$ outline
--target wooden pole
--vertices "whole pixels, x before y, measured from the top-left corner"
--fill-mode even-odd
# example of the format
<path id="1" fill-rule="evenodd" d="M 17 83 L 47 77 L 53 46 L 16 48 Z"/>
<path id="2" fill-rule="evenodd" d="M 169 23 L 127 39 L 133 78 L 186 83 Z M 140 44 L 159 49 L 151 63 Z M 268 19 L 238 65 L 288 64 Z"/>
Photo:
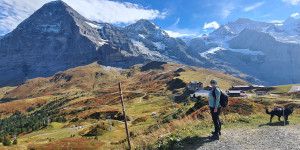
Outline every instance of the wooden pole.
<path id="1" fill-rule="evenodd" d="M 285 127 L 285 120 L 286 118 L 284 114 L 285 108 L 284 106 L 283 108 L 283 112 L 284 124 Z"/>
<path id="2" fill-rule="evenodd" d="M 127 119 L 125 111 L 124 103 L 123 96 L 122 92 L 121 83 L 119 83 L 120 97 L 122 105 L 122 107 L 124 118 L 126 131 L 128 144 L 130 150 L 131 150 L 131 147 L 129 134 L 127 124 Z"/>

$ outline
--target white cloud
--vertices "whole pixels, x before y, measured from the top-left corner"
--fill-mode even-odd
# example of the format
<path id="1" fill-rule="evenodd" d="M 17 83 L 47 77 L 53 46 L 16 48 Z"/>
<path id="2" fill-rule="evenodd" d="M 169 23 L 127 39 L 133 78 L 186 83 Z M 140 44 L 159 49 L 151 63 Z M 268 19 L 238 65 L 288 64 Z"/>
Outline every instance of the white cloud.
<path id="1" fill-rule="evenodd" d="M 290 16 L 294 18 L 298 16 L 300 14 L 298 13 L 294 13 Z"/>
<path id="2" fill-rule="evenodd" d="M 220 13 L 223 18 L 225 19 L 226 18 L 231 14 L 232 10 L 236 9 L 235 8 L 234 4 L 233 3 L 229 3 L 227 4 L 223 4 L 221 11 L 221 13 Z"/>
<path id="3" fill-rule="evenodd" d="M 232 10 L 224 9 L 222 14 L 224 18 L 225 18 L 230 15 L 231 11 Z"/>
<path id="4" fill-rule="evenodd" d="M 147 9 L 140 5 L 127 2 L 118 2 L 106 0 L 82 0 L 78 1 L 70 0 L 63 0 L 67 3 L 77 11 L 84 16 L 89 19 L 99 21 L 117 24 L 120 23 L 132 23 L 140 19 L 147 19 L 151 20 L 156 18 L 160 18 L 164 19 L 166 15 L 166 11 L 162 13 L 157 10 L 151 9 Z"/>
<path id="5" fill-rule="evenodd" d="M 162 11 L 158 17 L 158 18 L 162 19 L 166 19 L 165 18 L 168 14 L 168 10 L 164 9 L 166 10 Z"/>
<path id="6" fill-rule="evenodd" d="M 298 5 L 298 4 L 300 1 L 300 0 L 281 0 L 284 2 L 288 4 L 294 5 Z"/>
<path id="7" fill-rule="evenodd" d="M 0 32 L 8 32 L 15 28 L 19 23 L 25 19 L 30 15 L 36 10 L 43 5 L 46 1 L 42 0 L 30 0 L 32 1 L 24 0 L 20 1 L 14 0 L 1 0 L 0 3 L 0 8 L 2 9 L 0 12 Z"/>
<path id="8" fill-rule="evenodd" d="M 192 37 L 197 35 L 193 33 L 182 33 L 174 31 L 169 30 L 165 30 L 168 34 L 170 37 L 175 37 L 173 38 L 182 37 Z"/>
<path id="9" fill-rule="evenodd" d="M 244 8 L 244 12 L 245 10 L 246 12 L 257 8 L 263 5 L 265 2 L 262 1 L 262 2 L 255 3 L 255 4 Z"/>
<path id="10" fill-rule="evenodd" d="M 267 21 L 275 24 L 281 24 L 285 21 L 283 20 L 269 20 L 271 21 Z"/>
<path id="11" fill-rule="evenodd" d="M 78 1 L 70 0 L 64 0 L 65 2 L 85 17 L 91 20 L 95 21 L 111 23 L 115 24 L 126 23 L 132 23 L 140 19 L 147 19 L 152 20 L 156 18 L 164 19 L 168 12 L 166 11 L 161 12 L 157 10 L 153 9 L 148 9 L 140 5 L 132 3 L 126 2 L 118 2 L 107 0 L 82 0 Z M 12 30 L 22 21 L 31 15 L 35 11 L 43 5 L 52 0 L 0 0 L 0 8 L 2 9 L 0 12 L 0 32 L 8 32 Z"/>
<path id="12" fill-rule="evenodd" d="M 219 24 L 215 21 L 208 23 L 205 22 L 203 29 L 214 28 L 215 29 L 219 28 Z"/>
<path id="13" fill-rule="evenodd" d="M 171 26 L 175 26 L 180 22 L 180 18 L 176 19 L 178 20 Z"/>

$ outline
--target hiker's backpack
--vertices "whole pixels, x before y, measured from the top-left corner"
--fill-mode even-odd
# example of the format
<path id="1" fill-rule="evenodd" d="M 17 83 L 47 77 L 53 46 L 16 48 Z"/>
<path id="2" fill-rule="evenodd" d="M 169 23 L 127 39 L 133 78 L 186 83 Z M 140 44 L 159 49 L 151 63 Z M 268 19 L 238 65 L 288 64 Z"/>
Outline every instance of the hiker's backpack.
<path id="1" fill-rule="evenodd" d="M 227 107 L 228 103 L 228 95 L 220 90 L 220 102 L 219 102 L 222 107 Z M 216 100 L 215 88 L 213 92 L 212 93 L 212 94 Z"/>

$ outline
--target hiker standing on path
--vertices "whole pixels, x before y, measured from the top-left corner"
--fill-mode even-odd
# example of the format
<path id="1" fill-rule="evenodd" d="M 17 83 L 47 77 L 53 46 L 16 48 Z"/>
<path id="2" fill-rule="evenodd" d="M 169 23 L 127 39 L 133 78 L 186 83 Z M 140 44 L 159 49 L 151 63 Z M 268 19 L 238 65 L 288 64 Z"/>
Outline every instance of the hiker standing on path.
<path id="1" fill-rule="evenodd" d="M 221 106 L 219 102 L 220 102 L 220 98 L 221 92 L 218 86 L 217 85 L 217 81 L 218 80 L 214 79 L 210 81 L 210 83 L 212 87 L 211 91 L 209 93 L 209 103 L 210 111 L 214 125 L 215 129 L 215 131 L 211 133 L 214 134 L 210 137 L 213 139 L 219 139 L 219 137 L 221 134 L 221 123 L 219 117 L 219 116 L 221 113 Z"/>

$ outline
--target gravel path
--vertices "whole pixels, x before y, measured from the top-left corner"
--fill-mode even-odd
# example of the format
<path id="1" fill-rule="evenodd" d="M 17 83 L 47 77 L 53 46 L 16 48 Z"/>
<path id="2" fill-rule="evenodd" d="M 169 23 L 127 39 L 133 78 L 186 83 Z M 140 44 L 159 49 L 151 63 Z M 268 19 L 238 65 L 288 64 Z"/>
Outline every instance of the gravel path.
<path id="1" fill-rule="evenodd" d="M 212 141 L 207 138 L 199 138 L 199 144 L 194 147 L 188 149 L 207 150 L 225 149 L 228 150 L 242 150 L 246 149 L 257 150 L 300 150 L 300 126 L 292 125 L 286 126 L 267 126 L 259 127 L 255 129 L 251 128 L 230 129 L 222 132 L 222 137 L 221 135 L 220 140 Z"/>

